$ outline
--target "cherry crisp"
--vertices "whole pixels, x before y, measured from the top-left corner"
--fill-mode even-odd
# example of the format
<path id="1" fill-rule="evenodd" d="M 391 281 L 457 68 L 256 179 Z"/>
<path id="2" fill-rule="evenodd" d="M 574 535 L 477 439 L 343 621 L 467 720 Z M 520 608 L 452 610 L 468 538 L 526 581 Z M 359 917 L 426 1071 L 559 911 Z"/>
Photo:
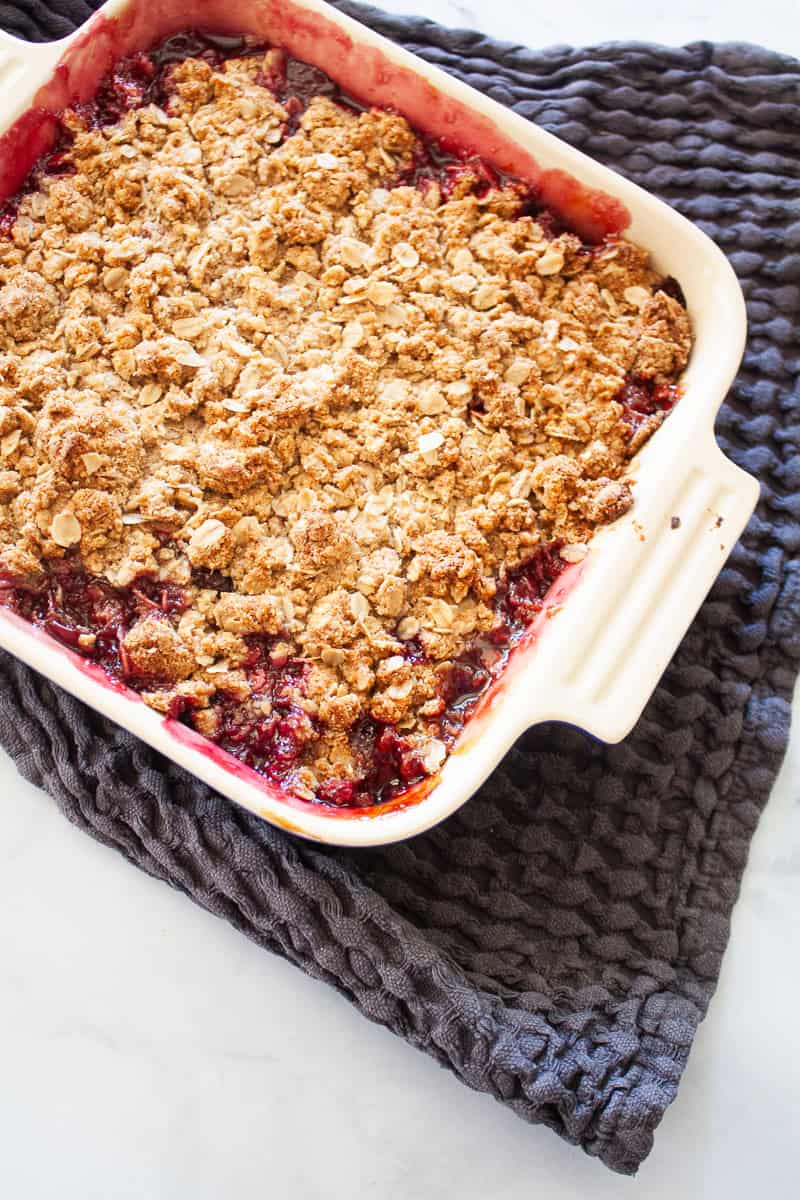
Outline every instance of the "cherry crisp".
<path id="1" fill-rule="evenodd" d="M 186 34 L 117 65 L 92 102 L 62 113 L 59 140 L 0 215 L 0 601 L 138 692 L 150 707 L 197 730 L 299 800 L 351 809 L 400 802 L 410 786 L 437 772 L 464 723 L 568 563 L 581 560 L 596 527 L 626 513 L 632 502 L 626 465 L 675 403 L 692 336 L 679 286 L 652 270 L 645 252 L 620 236 L 589 245 L 536 203 L 535 193 L 460 147 L 426 140 L 395 112 L 360 107 L 323 73 L 267 47 Z"/>

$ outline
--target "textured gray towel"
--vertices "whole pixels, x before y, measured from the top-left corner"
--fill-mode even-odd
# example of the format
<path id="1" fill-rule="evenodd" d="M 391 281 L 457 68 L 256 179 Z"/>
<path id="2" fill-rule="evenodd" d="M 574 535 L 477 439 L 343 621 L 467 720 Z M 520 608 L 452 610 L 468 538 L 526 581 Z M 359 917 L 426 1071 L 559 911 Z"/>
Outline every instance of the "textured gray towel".
<path id="1" fill-rule="evenodd" d="M 360 1008 L 529 1121 L 544 1123 L 620 1172 L 633 1173 L 652 1147 L 653 1131 L 676 1092 L 692 1040 L 714 990 L 750 840 L 787 743 L 790 695 L 800 652 L 800 63 L 754 47 L 700 43 L 676 50 L 631 43 L 536 52 L 343 3 L 343 8 L 661 195 L 718 240 L 739 272 L 749 303 L 750 339 L 744 367 L 716 427 L 724 451 L 763 482 L 761 505 L 633 733 L 618 747 L 605 747 L 576 730 L 549 724 L 527 733 L 475 799 L 439 829 L 403 845 L 367 852 L 327 851 L 286 836 L 241 811 L 8 656 L 0 655 L 0 737 L 25 777 L 46 788 L 71 820 L 292 962 L 336 987 Z M 87 15 L 90 6 L 75 0 L 0 4 L 0 26 L 32 38 L 59 36 Z"/>

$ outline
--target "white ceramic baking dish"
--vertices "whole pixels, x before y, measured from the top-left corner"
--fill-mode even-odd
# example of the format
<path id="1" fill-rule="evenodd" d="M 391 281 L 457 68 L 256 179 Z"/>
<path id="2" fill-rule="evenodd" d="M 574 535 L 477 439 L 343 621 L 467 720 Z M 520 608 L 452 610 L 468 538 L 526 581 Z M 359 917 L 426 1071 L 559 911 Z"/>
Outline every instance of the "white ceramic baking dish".
<path id="1" fill-rule="evenodd" d="M 662 202 L 513 113 L 337 12 L 321 0 L 192 0 L 110 0 L 82 30 L 55 44 L 30 46 L 2 33 L 0 42 L 0 164 L 0 196 L 12 193 L 47 143 L 51 127 L 46 115 L 90 95 L 115 58 L 188 27 L 259 36 L 318 66 L 362 98 L 396 108 L 431 135 L 454 135 L 502 168 L 537 183 L 545 200 L 587 225 L 609 218 L 627 226 L 624 234 L 650 250 L 657 269 L 678 279 L 685 293 L 696 340 L 680 404 L 631 466 L 636 502 L 631 514 L 596 535 L 586 560 L 565 572 L 548 594 L 545 609 L 459 741 L 439 776 L 419 787 L 413 805 L 359 816 L 288 801 L 284 795 L 199 735 L 158 715 L 133 694 L 22 620 L 0 608 L 0 645 L 247 809 L 273 823 L 319 841 L 358 846 L 392 842 L 425 830 L 452 813 L 474 793 L 522 732 L 541 721 L 564 720 L 612 743 L 623 738 L 633 726 L 754 508 L 759 486 L 721 454 L 714 439 L 713 422 L 741 360 L 746 330 L 743 298 L 731 267 L 713 241 Z"/>

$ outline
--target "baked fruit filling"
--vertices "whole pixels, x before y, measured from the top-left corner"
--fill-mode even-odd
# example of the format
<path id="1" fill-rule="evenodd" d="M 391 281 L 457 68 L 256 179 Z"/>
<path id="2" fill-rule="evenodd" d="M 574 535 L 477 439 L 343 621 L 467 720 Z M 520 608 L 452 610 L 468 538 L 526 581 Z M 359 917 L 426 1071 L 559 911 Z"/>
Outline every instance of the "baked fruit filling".
<path id="1" fill-rule="evenodd" d="M 562 569 L 583 557 L 595 529 L 631 507 L 626 465 L 673 405 L 692 339 L 679 287 L 652 270 L 646 252 L 620 237 L 589 246 L 539 205 L 529 189 L 460 148 L 424 139 L 396 112 L 363 109 L 321 72 L 265 47 L 186 35 L 119 64 L 92 102 L 63 113 L 59 141 L 0 215 L 0 595 L 3 603 L 141 694 L 148 705 L 200 732 L 302 801 L 353 808 L 400 800 L 409 786 L 436 772 L 480 696 L 502 667 Z"/>

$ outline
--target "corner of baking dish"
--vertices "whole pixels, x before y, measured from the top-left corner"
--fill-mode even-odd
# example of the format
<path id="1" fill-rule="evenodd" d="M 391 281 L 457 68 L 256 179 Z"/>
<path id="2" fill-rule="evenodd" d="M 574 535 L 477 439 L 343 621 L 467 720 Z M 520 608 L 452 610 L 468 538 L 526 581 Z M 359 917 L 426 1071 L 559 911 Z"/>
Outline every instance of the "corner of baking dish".
<path id="1" fill-rule="evenodd" d="M 695 345 L 678 406 L 631 466 L 636 504 L 629 515 L 595 535 L 586 559 L 565 573 L 548 595 L 545 611 L 476 716 L 467 725 L 460 740 L 428 794 L 416 804 L 374 816 L 346 819 L 304 805 L 296 808 L 247 769 L 223 765 L 222 756 L 204 752 L 199 736 L 176 736 L 168 723 L 125 689 L 106 685 L 71 653 L 9 613 L 0 611 L 1 645 L 247 809 L 280 826 L 316 840 L 354 846 L 393 842 L 427 829 L 454 811 L 475 791 L 525 728 L 544 721 L 563 720 L 610 742 L 621 740 L 633 726 L 750 516 L 758 496 L 758 483 L 723 456 L 714 438 L 713 421 L 739 366 L 746 334 L 745 306 L 736 277 L 722 252 L 706 235 L 661 201 L 531 123 L 339 13 L 321 0 L 195 1 L 164 0 L 158 35 L 196 24 L 269 36 L 280 18 L 283 45 L 313 62 L 310 38 L 317 21 L 335 33 L 342 62 L 368 50 L 376 56 L 370 68 L 376 90 L 397 72 L 422 78 L 427 96 L 443 96 L 480 119 L 482 135 L 521 149 L 524 158 L 620 200 L 631 216 L 626 234 L 650 251 L 657 269 L 680 280 L 694 325 Z M 56 64 L 77 52 L 91 59 L 93 31 L 123 18 L 136 35 L 137 15 L 147 11 L 142 0 L 112 0 L 79 32 L 58 43 L 34 47 L 0 35 L 0 131 L 9 129 L 42 93 L 58 97 Z"/>

